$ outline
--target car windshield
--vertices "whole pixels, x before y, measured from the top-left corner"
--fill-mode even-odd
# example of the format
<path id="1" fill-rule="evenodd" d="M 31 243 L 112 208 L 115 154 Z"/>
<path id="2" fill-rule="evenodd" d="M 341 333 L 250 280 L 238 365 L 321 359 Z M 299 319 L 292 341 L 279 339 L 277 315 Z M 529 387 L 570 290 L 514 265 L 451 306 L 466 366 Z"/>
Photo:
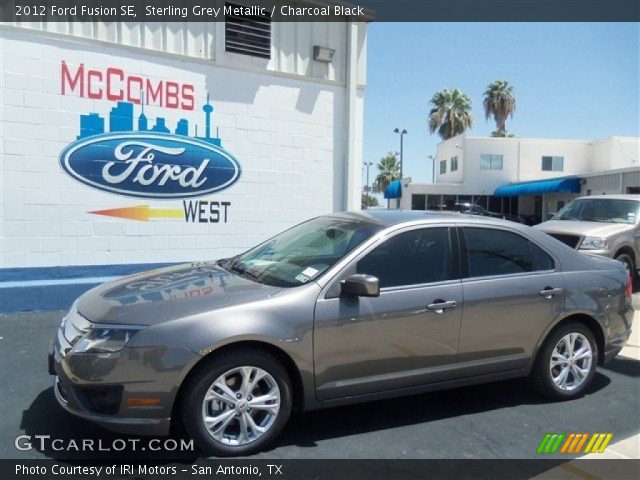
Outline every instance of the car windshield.
<path id="1" fill-rule="evenodd" d="M 295 287 L 314 280 L 360 244 L 382 229 L 381 225 L 364 220 L 335 216 L 323 216 L 308 221 L 291 228 L 243 254 L 218 262 L 222 267 L 259 283 L 282 287 Z"/>
<path id="2" fill-rule="evenodd" d="M 557 220 L 584 221 L 603 222 L 630 224 L 635 224 L 639 215 L 640 207 L 640 202 L 632 200 L 612 199 L 600 198 L 602 199 L 582 199 L 574 201 L 562 208 L 552 219 Z"/>

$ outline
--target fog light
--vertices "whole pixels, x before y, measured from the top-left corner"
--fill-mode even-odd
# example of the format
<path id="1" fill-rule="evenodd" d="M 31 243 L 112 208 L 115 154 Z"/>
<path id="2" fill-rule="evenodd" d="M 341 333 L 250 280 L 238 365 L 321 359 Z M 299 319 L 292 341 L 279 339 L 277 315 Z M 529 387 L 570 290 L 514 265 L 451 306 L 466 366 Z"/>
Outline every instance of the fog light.
<path id="1" fill-rule="evenodd" d="M 123 390 L 123 386 L 108 386 L 104 387 L 90 388 L 75 387 L 78 397 L 87 409 L 92 412 L 106 414 L 114 414 L 118 411 L 121 401 Z"/>

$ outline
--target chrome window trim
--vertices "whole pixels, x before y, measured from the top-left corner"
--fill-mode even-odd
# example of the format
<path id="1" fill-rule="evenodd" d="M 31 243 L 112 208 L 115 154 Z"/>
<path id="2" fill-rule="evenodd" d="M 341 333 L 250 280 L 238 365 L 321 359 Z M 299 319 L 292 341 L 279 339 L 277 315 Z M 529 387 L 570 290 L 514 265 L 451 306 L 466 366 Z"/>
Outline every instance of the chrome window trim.
<path id="1" fill-rule="evenodd" d="M 456 279 L 453 279 L 436 282 L 425 283 L 404 285 L 392 287 L 384 287 L 380 289 L 380 293 L 394 292 L 399 291 L 404 291 L 433 287 L 450 285 L 454 284 L 458 284 L 462 281 L 461 277 Z"/>
<path id="2" fill-rule="evenodd" d="M 517 278 L 531 276 L 536 276 L 555 273 L 561 273 L 556 270 L 545 270 L 541 271 L 523 272 L 509 274 L 499 275 L 493 275 L 473 277 L 468 277 L 460 279 L 464 282 L 467 282 L 493 280 L 509 278 Z"/>

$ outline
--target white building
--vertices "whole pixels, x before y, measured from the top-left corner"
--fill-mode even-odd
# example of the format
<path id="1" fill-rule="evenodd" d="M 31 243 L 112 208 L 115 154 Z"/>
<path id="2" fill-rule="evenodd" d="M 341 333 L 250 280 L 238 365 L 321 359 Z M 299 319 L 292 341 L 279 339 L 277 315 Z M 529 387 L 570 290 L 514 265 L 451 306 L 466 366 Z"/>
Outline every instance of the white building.
<path id="1" fill-rule="evenodd" d="M 360 208 L 364 90 L 366 85 L 366 21 L 279 23 L 227 17 L 224 23 L 18 23 L 0 28 L 0 101 L 2 105 L 1 131 L 0 290 L 2 310 L 56 307 L 59 303 L 57 286 L 70 283 L 82 290 L 103 279 L 160 264 L 221 258 L 237 254 L 289 226 L 319 214 Z M 163 146 L 142 150 L 159 138 Z M 323 47 L 325 56 L 316 56 L 314 47 Z M 23 301 L 24 289 L 28 289 L 30 301 Z"/>
<path id="2" fill-rule="evenodd" d="M 403 179 L 403 194 L 399 207 L 405 209 L 437 209 L 445 205 L 450 206 L 458 202 L 474 202 L 494 212 L 517 214 L 530 217 L 535 221 L 539 222 L 577 196 L 619 193 L 640 193 L 640 139 L 635 137 L 612 137 L 595 141 L 522 138 L 482 138 L 460 135 L 438 144 L 436 155 L 433 159 L 435 170 L 435 183 L 413 183 L 410 178 Z"/>

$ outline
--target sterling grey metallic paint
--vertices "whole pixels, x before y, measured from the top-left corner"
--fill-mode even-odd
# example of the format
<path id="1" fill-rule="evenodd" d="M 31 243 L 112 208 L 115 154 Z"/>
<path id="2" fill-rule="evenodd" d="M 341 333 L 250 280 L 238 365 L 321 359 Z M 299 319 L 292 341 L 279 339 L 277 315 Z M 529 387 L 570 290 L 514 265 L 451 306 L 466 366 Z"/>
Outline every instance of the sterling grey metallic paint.
<path id="1" fill-rule="evenodd" d="M 612 357 L 625 343 L 630 331 L 632 313 L 630 300 L 624 296 L 626 278 L 620 262 L 580 254 L 544 233 L 516 223 L 483 217 L 444 213 L 383 211 L 374 213 L 351 213 L 342 215 L 365 217 L 384 226 L 383 230 L 371 237 L 316 280 L 305 285 L 288 289 L 265 286 L 229 273 L 212 262 L 188 264 L 146 272 L 102 285 L 84 294 L 78 301 L 78 312 L 94 323 L 147 325 L 120 352 L 108 354 L 64 353 L 70 346 L 61 333 L 56 340 L 54 367 L 62 385 L 124 385 L 124 398 L 117 415 L 90 414 L 72 394 L 65 402 L 56 390 L 59 401 L 67 410 L 116 430 L 158 434 L 167 433 L 179 387 L 192 368 L 207 354 L 239 342 L 261 342 L 286 354 L 296 372 L 293 379 L 303 396 L 296 403 L 304 410 L 527 375 L 543 339 L 558 322 L 573 314 L 586 314 L 598 323 L 606 347 L 599 360 Z M 555 258 L 556 271 L 455 280 L 434 284 L 382 289 L 379 297 L 346 298 L 337 296 L 338 282 L 350 273 L 349 265 L 390 236 L 407 229 L 435 226 L 462 227 L 466 225 L 505 229 L 529 238 Z M 137 396 L 161 398 L 160 405 L 152 407 L 125 407 L 124 400 Z M 455 306 L 441 311 L 427 308 L 436 298 L 455 302 Z M 538 293 L 549 286 L 562 292 L 549 298 Z"/>

